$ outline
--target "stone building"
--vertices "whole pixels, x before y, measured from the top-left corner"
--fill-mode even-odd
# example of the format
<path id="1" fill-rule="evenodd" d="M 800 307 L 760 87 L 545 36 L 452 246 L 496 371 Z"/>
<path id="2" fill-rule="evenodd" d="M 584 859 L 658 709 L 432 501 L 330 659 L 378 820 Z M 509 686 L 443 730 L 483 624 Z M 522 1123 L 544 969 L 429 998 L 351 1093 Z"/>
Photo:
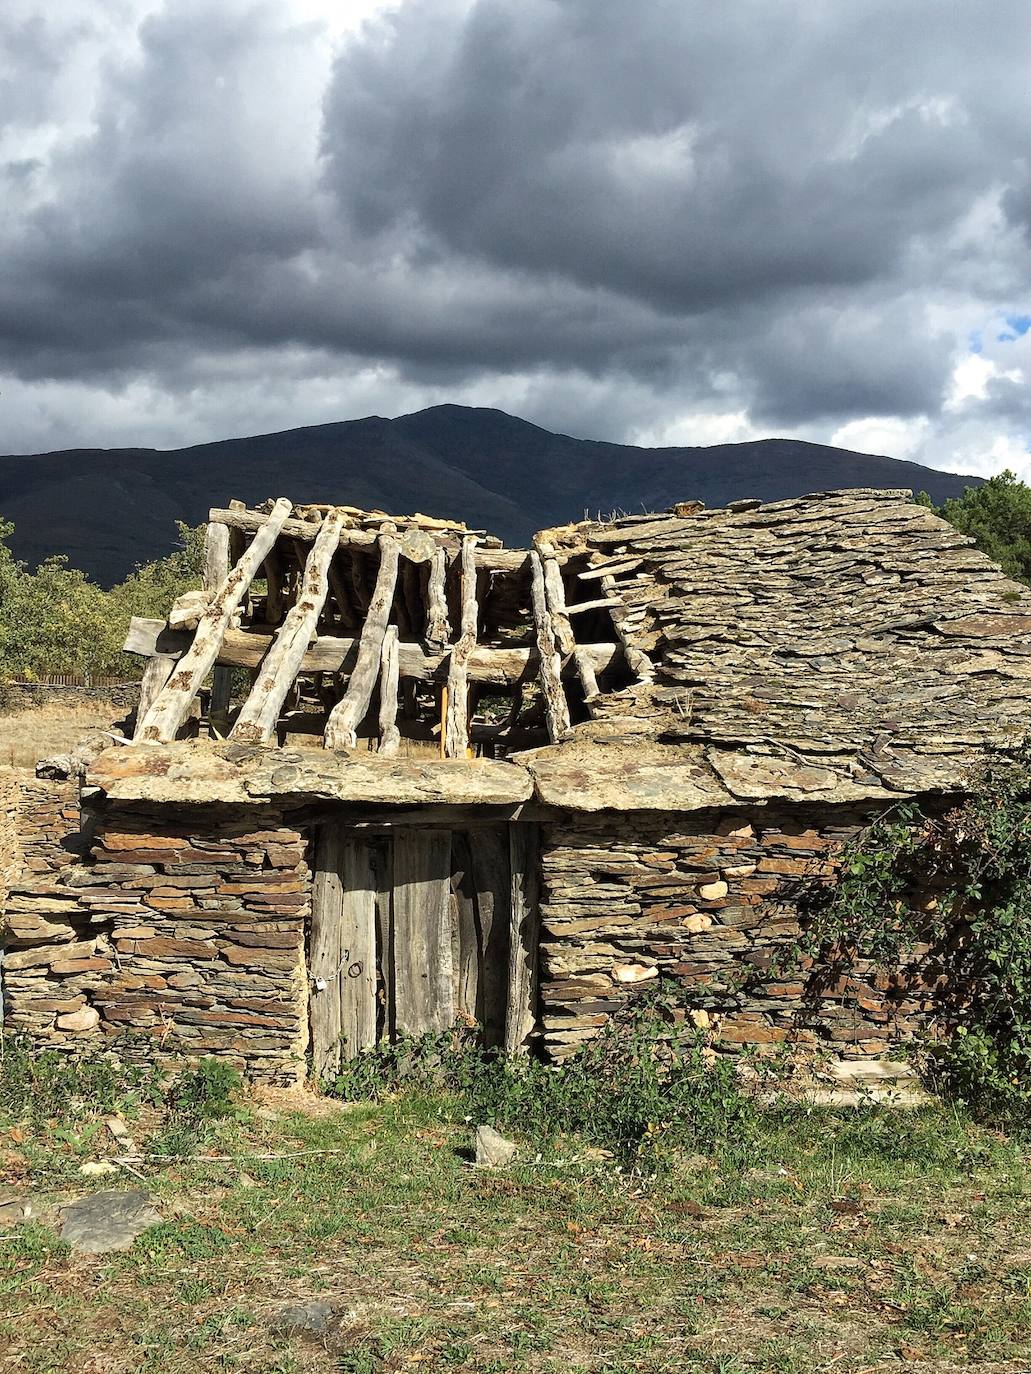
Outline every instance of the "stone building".
<path id="1" fill-rule="evenodd" d="M 857 1057 L 879 1054 L 936 1018 L 934 963 L 805 980 L 775 972 L 774 951 L 798 932 L 797 892 L 831 868 L 841 839 L 901 798 L 958 798 L 984 746 L 1009 746 L 1024 734 L 1031 663 L 1031 595 L 906 492 L 856 490 L 708 511 L 688 502 L 664 514 L 591 521 L 539 534 L 532 550 L 512 550 L 452 522 L 277 502 L 258 512 L 236 505 L 210 514 L 204 590 L 179 599 L 166 622 L 134 621 L 127 645 L 147 659 L 133 737 L 93 759 L 81 787 L 81 825 L 69 782 L 9 789 L 8 889 L 3 977 L 6 1024 L 45 1044 L 147 1046 L 231 1057 L 256 1078 L 287 1081 L 312 1063 L 319 1074 L 375 1040 L 475 1023 L 486 1043 L 562 1057 L 584 1043 L 635 990 L 664 978 L 684 985 L 697 1019 L 726 1045 L 786 1043 Z"/>

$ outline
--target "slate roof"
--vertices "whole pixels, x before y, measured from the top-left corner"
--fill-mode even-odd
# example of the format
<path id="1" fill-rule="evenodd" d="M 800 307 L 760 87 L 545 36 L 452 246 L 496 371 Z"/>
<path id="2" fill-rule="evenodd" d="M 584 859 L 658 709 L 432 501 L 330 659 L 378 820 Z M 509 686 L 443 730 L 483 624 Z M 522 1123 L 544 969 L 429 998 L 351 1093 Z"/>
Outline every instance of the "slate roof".
<path id="1" fill-rule="evenodd" d="M 985 745 L 1011 745 L 1028 729 L 1031 679 L 1031 590 L 1010 579 L 963 535 L 903 491 L 861 490 L 827 492 L 774 503 L 738 502 L 722 510 L 675 508 L 681 512 L 578 527 L 594 565 L 609 569 L 625 609 L 623 631 L 653 664 L 654 683 L 639 683 L 604 702 L 605 721 L 578 727 L 579 742 L 521 756 L 543 777 L 559 778 L 564 751 L 599 788 L 606 772 L 617 789 L 608 804 L 632 805 L 634 767 L 682 768 L 684 785 L 699 803 L 798 796 L 843 800 L 960 788 Z M 617 745 L 643 733 L 633 753 L 619 762 Z"/>

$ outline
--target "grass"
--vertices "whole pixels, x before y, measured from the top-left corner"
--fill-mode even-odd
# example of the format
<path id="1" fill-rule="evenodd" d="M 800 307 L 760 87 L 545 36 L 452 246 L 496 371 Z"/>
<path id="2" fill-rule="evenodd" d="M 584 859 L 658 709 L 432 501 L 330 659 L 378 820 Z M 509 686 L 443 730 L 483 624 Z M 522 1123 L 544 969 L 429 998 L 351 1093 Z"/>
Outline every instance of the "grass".
<path id="1" fill-rule="evenodd" d="M 298 1097 L 246 1102 L 229 1116 L 189 1117 L 136 1086 L 131 1094 L 132 1132 L 146 1153 L 174 1142 L 220 1161 L 156 1159 L 142 1167 L 165 1218 L 124 1254 L 93 1257 L 72 1254 L 46 1225 L 31 1224 L 0 1231 L 0 1370 L 97 1374 L 244 1371 L 248 1374 L 377 1374 L 381 1371 L 570 1374 L 805 1374 L 819 1370 L 1027 1370 L 1031 1363 L 1031 1213 L 1027 1159 L 1021 1147 L 937 1107 L 896 1115 L 882 1109 L 770 1111 L 744 1143 L 731 1138 L 704 1154 L 674 1152 L 669 1169 L 655 1176 L 615 1164 L 573 1137 L 525 1154 L 504 1172 L 477 1171 L 467 1162 L 471 1131 L 444 1098 L 399 1097 L 372 1106 Z M 58 1202 L 98 1186 L 141 1186 L 135 1178 L 91 1184 L 77 1173 L 81 1161 L 115 1152 L 115 1142 L 89 1107 L 50 1122 L 13 1100 L 0 1114 L 0 1187 Z M 281 1330 L 275 1317 L 285 1303 L 332 1302 L 334 1319 L 320 1336 Z"/>

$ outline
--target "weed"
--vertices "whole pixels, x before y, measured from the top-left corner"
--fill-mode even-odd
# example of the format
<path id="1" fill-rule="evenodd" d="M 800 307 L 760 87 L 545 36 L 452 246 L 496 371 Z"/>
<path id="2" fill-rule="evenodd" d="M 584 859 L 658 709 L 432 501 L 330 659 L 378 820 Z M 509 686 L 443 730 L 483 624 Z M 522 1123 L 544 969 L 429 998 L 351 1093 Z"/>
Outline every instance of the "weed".
<path id="1" fill-rule="evenodd" d="M 652 1166 L 664 1163 L 680 1148 L 706 1149 L 732 1141 L 743 1144 L 755 1127 L 758 1113 L 753 1100 L 742 1091 L 735 1062 L 714 1055 L 700 1034 L 679 1022 L 675 998 L 662 991 L 637 999 L 583 1050 L 554 1067 L 528 1057 L 513 1058 L 479 1047 L 462 1031 L 379 1046 L 348 1062 L 330 1089 L 345 1100 L 379 1099 L 392 1094 L 443 1094 L 452 1118 L 487 1122 L 547 1145 L 561 1135 L 576 1135 L 625 1159 Z"/>

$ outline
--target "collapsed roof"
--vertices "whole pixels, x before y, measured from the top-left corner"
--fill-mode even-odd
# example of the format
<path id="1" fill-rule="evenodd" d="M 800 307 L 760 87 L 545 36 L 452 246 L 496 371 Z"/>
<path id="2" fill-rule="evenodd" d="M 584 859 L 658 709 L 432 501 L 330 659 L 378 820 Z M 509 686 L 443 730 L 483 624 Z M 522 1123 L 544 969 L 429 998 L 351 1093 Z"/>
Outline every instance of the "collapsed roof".
<path id="1" fill-rule="evenodd" d="M 841 801 L 956 789 L 985 745 L 1010 745 L 1024 732 L 1031 663 L 1031 594 L 907 492 L 852 489 L 774 503 L 742 502 L 711 512 L 688 502 L 665 514 L 583 522 L 538 534 L 532 550 L 511 550 L 456 523 L 339 508 L 292 508 L 283 500 L 255 512 L 237 506 L 211 513 L 205 593 L 179 600 L 166 625 L 135 621 L 127 646 L 150 654 L 136 740 L 169 745 L 181 735 L 226 737 L 226 744 L 188 748 L 180 773 L 253 772 L 256 746 L 325 746 L 368 768 L 408 761 L 434 780 L 425 799 L 465 794 L 455 779 L 472 758 L 488 774 L 525 766 L 541 800 L 559 805 L 688 809 L 795 797 Z M 95 769 L 97 782 L 127 796 L 160 766 L 125 752 Z M 338 753 L 318 764 L 301 749 L 307 780 L 337 776 Z M 235 702 L 228 674 L 247 668 L 251 680 Z M 353 791 L 344 777 L 325 794 L 372 795 Z M 278 792 L 266 765 L 262 796 Z M 513 788 L 498 781 L 496 801 Z"/>

